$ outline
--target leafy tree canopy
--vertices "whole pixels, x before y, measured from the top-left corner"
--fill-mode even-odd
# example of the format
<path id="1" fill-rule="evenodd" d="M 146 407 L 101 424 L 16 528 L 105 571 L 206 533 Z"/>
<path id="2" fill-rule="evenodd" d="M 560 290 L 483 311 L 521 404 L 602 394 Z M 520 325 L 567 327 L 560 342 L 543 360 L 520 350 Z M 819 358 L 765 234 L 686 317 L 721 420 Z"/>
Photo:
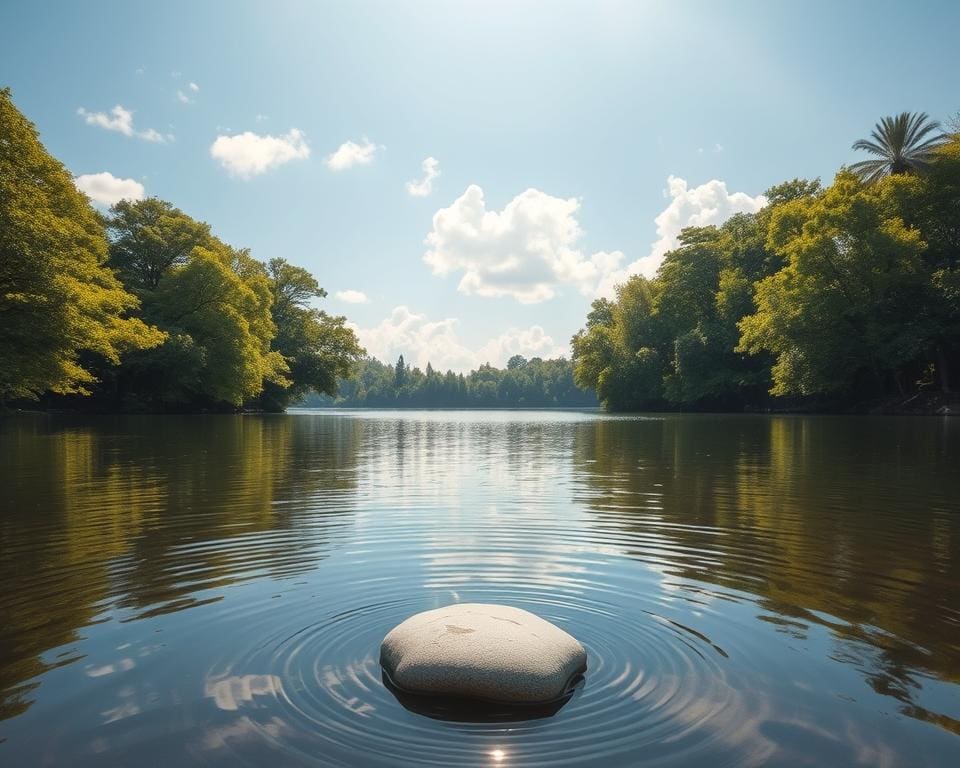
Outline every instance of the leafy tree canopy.
<path id="1" fill-rule="evenodd" d="M 87 393 L 97 380 L 92 368 L 99 364 L 117 365 L 125 352 L 154 347 L 162 342 L 165 334 L 131 315 L 139 303 L 107 266 L 107 242 L 101 220 L 84 196 L 76 190 L 66 169 L 45 150 L 33 125 L 15 108 L 9 88 L 0 90 L 0 400 L 34 398 L 47 391 L 58 393 Z"/>
<path id="2" fill-rule="evenodd" d="M 260 398 L 263 408 L 272 411 L 282 410 L 311 391 L 333 396 L 337 393 L 338 381 L 349 376 L 364 353 L 353 331 L 347 327 L 345 317 L 331 315 L 310 305 L 311 301 L 327 295 L 310 273 L 281 259 L 272 259 L 267 266 L 272 296 L 272 316 L 276 331 L 271 348 L 282 357 L 287 368 L 286 384 L 268 381 Z"/>

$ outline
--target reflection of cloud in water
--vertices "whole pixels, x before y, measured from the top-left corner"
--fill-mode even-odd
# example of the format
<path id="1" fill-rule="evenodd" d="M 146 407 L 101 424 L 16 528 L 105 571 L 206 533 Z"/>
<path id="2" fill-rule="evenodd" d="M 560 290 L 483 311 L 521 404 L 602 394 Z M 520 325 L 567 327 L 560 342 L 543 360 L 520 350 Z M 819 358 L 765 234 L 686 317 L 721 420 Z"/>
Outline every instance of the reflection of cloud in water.
<path id="1" fill-rule="evenodd" d="M 740 755 L 738 765 L 792 765 L 861 766 L 872 768 L 894 768 L 903 764 L 902 757 L 890 743 L 890 736 L 833 710 L 817 712 L 815 700 L 797 701 L 797 714 L 787 714 L 781 702 L 756 689 L 733 690 L 726 687 L 721 695 L 720 690 L 706 691 L 693 703 L 679 696 L 676 707 L 668 704 L 661 714 L 692 729 L 705 726 L 711 731 L 710 739 L 718 755 L 727 751 L 719 748 L 721 744 Z"/>
<path id="2" fill-rule="evenodd" d="M 140 714 L 142 710 L 140 704 L 135 701 L 136 691 L 132 686 L 125 686 L 117 691 L 117 696 L 121 701 L 115 706 L 102 711 L 100 714 L 104 719 L 102 724 L 107 724 Z"/>
<path id="3" fill-rule="evenodd" d="M 245 703 L 253 702 L 256 696 L 266 696 L 277 697 L 282 691 L 282 683 L 276 675 L 241 675 L 215 680 L 208 679 L 205 684 L 205 696 L 214 699 L 216 705 L 219 709 L 227 711 L 236 711 Z"/>
<path id="4" fill-rule="evenodd" d="M 93 678 L 100 677 L 122 671 L 128 671 L 134 668 L 136 665 L 133 659 L 129 658 L 124 658 L 113 664 L 109 664 L 97 667 L 88 666 L 85 670 L 87 676 Z"/>
<path id="5" fill-rule="evenodd" d="M 375 706 L 368 702 L 364 702 L 349 693 L 349 689 L 344 680 L 348 680 L 355 691 L 358 687 L 362 690 L 368 690 L 365 679 L 370 679 L 369 669 L 374 666 L 379 666 L 379 662 L 369 654 L 361 660 L 350 662 L 342 668 L 338 668 L 328 665 L 323 668 L 320 677 L 321 687 L 344 708 L 359 716 L 368 717 L 375 710 Z"/>
<path id="6" fill-rule="evenodd" d="M 265 735 L 276 740 L 293 732 L 290 726 L 282 720 L 275 716 L 263 723 L 256 723 L 246 716 L 244 716 L 227 725 L 211 729 L 204 735 L 203 746 L 207 749 L 217 749 L 227 747 L 230 741 L 244 741 L 255 737 L 260 738 Z"/>
<path id="7" fill-rule="evenodd" d="M 104 718 L 104 724 L 108 724 L 123 719 L 140 714 L 141 710 L 140 706 L 133 701 L 126 701 L 111 709 L 104 710 L 101 714 Z"/>

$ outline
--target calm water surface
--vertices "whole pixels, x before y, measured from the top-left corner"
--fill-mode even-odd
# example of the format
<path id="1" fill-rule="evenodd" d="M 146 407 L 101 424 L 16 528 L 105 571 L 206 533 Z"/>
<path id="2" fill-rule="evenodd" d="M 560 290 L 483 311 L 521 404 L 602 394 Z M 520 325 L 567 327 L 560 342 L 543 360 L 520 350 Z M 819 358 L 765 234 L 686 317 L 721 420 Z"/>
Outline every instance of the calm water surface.
<path id="1" fill-rule="evenodd" d="M 17 415 L 0 417 L 0 764 L 7 766 L 601 765 L 606 766 L 960 766 L 960 420 L 938 419 L 678 416 L 622 419 L 575 412 L 430 412 L 303 413 L 272 417 L 84 417 Z M 532 610 L 575 634 L 589 650 L 587 678 L 566 706 L 550 718 L 513 722 L 449 722 L 408 711 L 382 686 L 378 645 L 389 628 L 415 612 L 462 601 L 502 602 Z"/>

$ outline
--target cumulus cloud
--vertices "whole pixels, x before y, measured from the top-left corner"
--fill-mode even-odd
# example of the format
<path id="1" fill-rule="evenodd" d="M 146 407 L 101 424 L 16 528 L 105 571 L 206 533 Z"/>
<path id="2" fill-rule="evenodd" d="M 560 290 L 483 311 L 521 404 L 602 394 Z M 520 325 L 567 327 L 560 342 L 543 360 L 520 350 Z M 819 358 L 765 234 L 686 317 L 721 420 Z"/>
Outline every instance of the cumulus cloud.
<path id="1" fill-rule="evenodd" d="M 163 134 L 152 128 L 141 131 L 136 130 L 133 123 L 133 112 L 120 105 L 115 105 L 109 113 L 99 112 L 91 112 L 82 107 L 78 108 L 78 114 L 83 117 L 86 123 L 112 131 L 118 132 L 129 137 L 138 137 L 151 142 L 165 143 L 174 139 L 173 134 Z"/>
<path id="2" fill-rule="evenodd" d="M 631 275 L 640 274 L 651 278 L 655 275 L 667 252 L 677 247 L 681 230 L 686 227 L 697 226 L 720 225 L 736 213 L 755 213 L 768 203 L 763 195 L 751 196 L 742 192 L 729 193 L 725 182 L 714 179 L 693 188 L 683 179 L 672 175 L 668 178 L 665 193 L 670 199 L 669 205 L 654 219 L 658 238 L 651 246 L 650 253 L 620 269 L 612 269 L 604 277 L 597 289 L 597 295 L 612 296 L 616 284 L 624 282 Z"/>
<path id="3" fill-rule="evenodd" d="M 145 198 L 145 190 L 142 184 L 133 179 L 118 178 L 107 172 L 80 175 L 74 178 L 74 184 L 77 189 L 85 193 L 93 202 L 105 206 L 111 206 L 124 199 L 136 201 Z"/>
<path id="4" fill-rule="evenodd" d="M 523 303 L 537 303 L 554 297 L 558 285 L 569 284 L 590 295 L 605 271 L 618 264 L 623 255 L 618 252 L 599 252 L 587 257 L 576 247 L 582 231 L 575 216 L 581 205 L 578 200 L 557 198 L 532 188 L 515 197 L 499 212 L 487 209 L 482 188 L 472 184 L 451 206 L 437 211 L 433 218 L 433 227 L 425 241 L 429 248 L 423 260 L 439 275 L 463 271 L 458 288 L 461 293 L 493 297 L 510 296 Z"/>
<path id="5" fill-rule="evenodd" d="M 294 160 L 301 160 L 310 157 L 310 150 L 303 133 L 294 127 L 287 134 L 279 136 L 257 134 L 249 131 L 234 135 L 219 135 L 210 147 L 210 154 L 232 175 L 247 179 L 266 172 Z"/>
<path id="6" fill-rule="evenodd" d="M 176 96 L 179 101 L 184 104 L 188 104 L 193 103 L 193 99 L 181 90 L 176 90 Z"/>
<path id="7" fill-rule="evenodd" d="M 350 289 L 340 291 L 336 291 L 335 296 L 337 299 L 346 303 L 357 304 L 364 304 L 369 302 L 369 299 L 365 293 L 361 291 Z"/>
<path id="8" fill-rule="evenodd" d="M 498 336 L 492 338 L 478 349 L 476 356 L 477 362 L 489 362 L 500 367 L 504 367 L 511 356 L 520 354 L 527 358 L 540 357 L 545 359 L 570 356 L 569 345 L 559 344 L 538 325 L 534 325 L 526 329 L 511 328 Z"/>
<path id="9" fill-rule="evenodd" d="M 679 232 L 686 226 L 719 225 L 735 213 L 755 213 L 767 203 L 762 195 L 754 197 L 742 192 L 729 193 L 725 182 L 713 180 L 692 188 L 684 179 L 670 175 L 665 193 L 671 200 L 655 220 L 658 238 L 651 246 L 650 253 L 628 264 L 622 250 L 600 251 L 587 255 L 578 245 L 583 232 L 576 217 L 581 203 L 575 198 L 561 199 L 532 188 L 513 198 L 500 212 L 487 209 L 482 188 L 472 184 L 453 204 L 434 213 L 433 226 L 424 243 L 429 247 L 423 258 L 436 275 L 463 273 L 457 288 L 462 293 L 493 297 L 509 296 L 525 304 L 550 300 L 561 286 L 570 286 L 590 297 L 612 295 L 615 285 L 638 273 L 652 278 L 667 252 L 678 245 Z"/>
<path id="10" fill-rule="evenodd" d="M 353 326 L 361 343 L 369 354 L 384 362 L 393 362 L 402 353 L 407 363 L 424 369 L 429 361 L 437 370 L 469 371 L 486 362 L 502 367 L 513 354 L 521 354 L 527 357 L 549 358 L 569 355 L 568 346 L 557 344 L 539 325 L 525 329 L 510 329 L 474 349 L 461 342 L 457 332 L 459 321 L 454 318 L 432 321 L 424 314 L 414 312 L 405 306 L 398 306 L 378 325 L 368 328 Z"/>
<path id="11" fill-rule="evenodd" d="M 346 141 L 334 152 L 326 158 L 326 164 L 331 170 L 338 171 L 349 169 L 357 165 L 366 165 L 373 161 L 378 146 L 364 138 L 361 143 Z"/>
<path id="12" fill-rule="evenodd" d="M 200 89 L 198 85 L 194 82 L 190 82 L 188 85 L 189 90 L 193 92 L 199 92 Z"/>
<path id="13" fill-rule="evenodd" d="M 420 181 L 413 180 L 406 182 L 406 189 L 411 196 L 422 197 L 429 195 L 432 190 L 433 180 L 440 176 L 439 161 L 432 157 L 427 157 L 421 164 L 424 176 Z"/>

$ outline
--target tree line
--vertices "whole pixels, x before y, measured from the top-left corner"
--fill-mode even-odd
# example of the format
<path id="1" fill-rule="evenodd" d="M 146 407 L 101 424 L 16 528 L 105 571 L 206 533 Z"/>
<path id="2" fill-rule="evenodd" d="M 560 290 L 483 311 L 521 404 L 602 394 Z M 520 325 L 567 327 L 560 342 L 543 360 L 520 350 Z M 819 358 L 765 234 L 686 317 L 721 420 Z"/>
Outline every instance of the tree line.
<path id="1" fill-rule="evenodd" d="M 824 407 L 846 407 L 887 398 L 904 400 L 925 392 L 951 393 L 960 375 L 960 128 L 944 133 L 926 115 L 905 113 L 879 122 L 870 138 L 854 144 L 876 157 L 840 170 L 828 188 L 816 180 L 793 179 L 767 190 L 768 204 L 755 214 L 737 214 L 722 225 L 683 229 L 678 247 L 666 255 L 654 279 L 636 275 L 618 287 L 615 298 L 594 300 L 584 327 L 572 338 L 574 378 L 578 385 L 594 390 L 609 410 L 698 409 L 754 409 L 801 403 Z"/>
<path id="2" fill-rule="evenodd" d="M 231 247 L 212 234 L 210 226 L 157 198 L 119 202 L 104 216 L 74 186 L 70 173 L 42 146 L 35 128 L 14 106 L 9 88 L 0 92 L 0 403 L 42 398 L 46 404 L 77 406 L 83 398 L 95 408 L 114 410 L 221 410 L 252 406 L 272 411 L 281 410 L 310 391 L 335 393 L 338 379 L 348 376 L 364 353 L 344 317 L 331 316 L 312 304 L 327 294 L 309 272 L 280 258 L 261 263 L 246 249 Z"/>
<path id="3" fill-rule="evenodd" d="M 339 393 L 336 397 L 320 395 L 309 396 L 300 403 L 308 407 L 340 406 L 346 407 L 443 407 L 479 408 L 500 407 L 596 407 L 598 402 L 593 392 L 578 387 L 573 381 L 573 367 L 570 361 L 562 358 L 544 360 L 538 357 L 527 359 L 519 354 L 511 357 L 504 369 L 484 364 L 466 374 L 436 371 L 428 361 L 425 370 L 406 364 L 402 353 L 393 367 L 373 358 L 366 358 L 359 363 L 353 376 L 340 382 Z"/>

